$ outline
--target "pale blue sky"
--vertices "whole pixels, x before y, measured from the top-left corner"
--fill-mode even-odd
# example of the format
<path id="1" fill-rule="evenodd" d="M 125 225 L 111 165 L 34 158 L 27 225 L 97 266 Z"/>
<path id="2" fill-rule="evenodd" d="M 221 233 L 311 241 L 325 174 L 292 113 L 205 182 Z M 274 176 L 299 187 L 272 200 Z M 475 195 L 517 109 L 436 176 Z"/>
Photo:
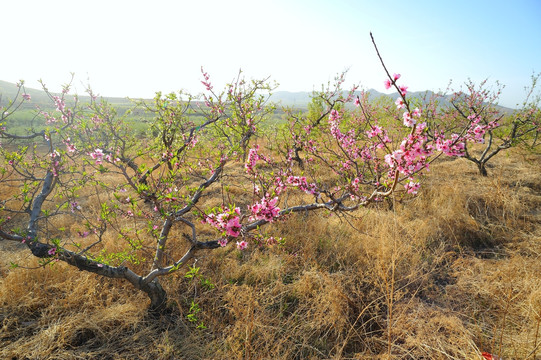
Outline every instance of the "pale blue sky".
<path id="1" fill-rule="evenodd" d="M 457 87 L 469 77 L 476 81 L 488 78 L 506 85 L 501 101 L 502 105 L 513 106 L 522 99 L 533 71 L 541 72 L 541 0 L 487 1 L 443 1 L 265 0 L 148 1 L 101 0 L 87 1 L 63 0 L 26 0 L 2 2 L 2 50 L 0 80 L 13 81 L 25 79 L 28 87 L 38 87 L 36 80 L 42 78 L 52 90 L 68 80 L 71 72 L 75 72 L 77 92 L 82 92 L 88 78 L 94 90 L 105 96 L 152 97 L 155 92 L 184 89 L 196 93 L 202 91 L 200 66 L 209 72 L 217 88 L 232 80 L 240 68 L 251 78 L 270 77 L 280 84 L 278 90 L 311 91 L 349 67 L 348 82 L 383 91 L 384 74 L 371 43 L 369 32 L 373 33 L 390 72 L 402 73 L 402 82 L 412 90 L 445 89 L 449 80 Z"/>

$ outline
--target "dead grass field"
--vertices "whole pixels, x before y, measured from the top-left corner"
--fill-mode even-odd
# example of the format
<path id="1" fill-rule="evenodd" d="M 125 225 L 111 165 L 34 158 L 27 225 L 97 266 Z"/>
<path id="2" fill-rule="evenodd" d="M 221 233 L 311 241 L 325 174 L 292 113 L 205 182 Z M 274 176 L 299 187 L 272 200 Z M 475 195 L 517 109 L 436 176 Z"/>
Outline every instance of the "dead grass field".
<path id="1" fill-rule="evenodd" d="M 298 214 L 288 221 L 273 226 L 271 232 L 286 239 L 284 246 L 251 249 L 242 252 L 230 247 L 202 254 L 196 259 L 201 274 L 216 286 L 210 289 L 183 277 L 187 269 L 161 279 L 168 292 L 172 311 L 161 319 L 149 318 L 146 312 L 148 298 L 125 282 L 107 279 L 60 264 L 31 270 L 8 268 L 11 260 L 29 268 L 38 264 L 24 245 L 0 241 L 0 359 L 388 359 L 463 359 L 479 359 L 483 350 L 509 359 L 541 359 L 541 158 L 514 150 L 503 153 L 494 159 L 487 178 L 479 176 L 475 165 L 462 159 L 440 161 L 431 167 L 418 197 L 364 210 L 346 220 L 320 213 Z M 187 319 L 192 300 L 199 305 L 198 319 L 207 329 L 199 329 Z"/>

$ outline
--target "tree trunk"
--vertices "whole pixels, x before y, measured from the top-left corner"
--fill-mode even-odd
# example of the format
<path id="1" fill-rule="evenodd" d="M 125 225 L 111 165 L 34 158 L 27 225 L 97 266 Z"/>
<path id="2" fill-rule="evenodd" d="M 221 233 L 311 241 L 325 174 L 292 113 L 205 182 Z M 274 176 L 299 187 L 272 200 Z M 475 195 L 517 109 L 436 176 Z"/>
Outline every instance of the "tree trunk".
<path id="1" fill-rule="evenodd" d="M 479 162 L 477 163 L 478 169 L 481 175 L 485 177 L 489 175 L 488 174 L 486 168 L 486 164 L 483 162 Z"/>
<path id="2" fill-rule="evenodd" d="M 304 165 L 303 161 L 300 157 L 299 152 L 303 150 L 302 149 L 298 147 L 295 147 L 295 157 L 291 158 L 296 161 L 297 161 L 298 164 L 300 169 L 303 170 L 304 170 Z"/>
<path id="3" fill-rule="evenodd" d="M 158 277 L 148 283 L 143 283 L 143 278 L 126 267 L 122 266 L 117 267 L 105 265 L 90 259 L 82 255 L 72 252 L 68 250 L 62 249 L 57 255 L 59 259 L 70 265 L 75 267 L 82 271 L 86 271 L 110 278 L 119 278 L 124 279 L 131 283 L 135 288 L 146 293 L 150 300 L 149 312 L 154 315 L 160 315 L 166 308 L 167 294 L 159 282 Z M 51 256 L 49 252 L 54 246 L 51 245 L 29 240 L 26 244 L 37 258 L 47 258 Z"/>
<path id="4" fill-rule="evenodd" d="M 157 279 L 145 285 L 140 289 L 147 294 L 151 301 L 149 308 L 149 313 L 153 315 L 159 315 L 163 313 L 166 308 L 167 296 L 166 292 L 158 281 Z"/>

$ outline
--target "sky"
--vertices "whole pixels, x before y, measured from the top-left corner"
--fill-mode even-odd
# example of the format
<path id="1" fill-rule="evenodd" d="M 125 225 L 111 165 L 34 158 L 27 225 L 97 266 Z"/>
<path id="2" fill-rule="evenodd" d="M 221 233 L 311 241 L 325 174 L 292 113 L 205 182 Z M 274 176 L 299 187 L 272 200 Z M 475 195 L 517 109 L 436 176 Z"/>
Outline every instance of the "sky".
<path id="1" fill-rule="evenodd" d="M 233 80 L 241 69 L 247 79 L 269 78 L 279 84 L 277 91 L 310 91 L 318 89 L 347 68 L 347 85 L 360 84 L 361 88 L 387 92 L 384 87 L 385 74 L 370 39 L 371 31 L 390 73 L 401 73 L 400 83 L 412 91 L 445 90 L 450 80 L 455 90 L 470 78 L 477 83 L 487 78 L 491 85 L 498 81 L 506 86 L 500 99 L 500 105 L 515 107 L 525 96 L 524 87 L 530 85 L 532 73 L 541 71 L 541 0 L 533 0 L 378 1 L 372 0 L 190 0 L 97 0 L 89 1 L 67 0 L 2 0 L 0 80 L 15 82 L 24 79 L 27 87 L 40 88 L 37 79 L 41 79 L 55 92 L 75 74 L 74 90 L 82 95 L 88 83 L 99 95 L 108 96 L 151 98 L 158 91 L 166 92 L 184 90 L 195 94 L 203 92 L 201 66 L 210 75 L 215 89 L 220 89 Z"/>

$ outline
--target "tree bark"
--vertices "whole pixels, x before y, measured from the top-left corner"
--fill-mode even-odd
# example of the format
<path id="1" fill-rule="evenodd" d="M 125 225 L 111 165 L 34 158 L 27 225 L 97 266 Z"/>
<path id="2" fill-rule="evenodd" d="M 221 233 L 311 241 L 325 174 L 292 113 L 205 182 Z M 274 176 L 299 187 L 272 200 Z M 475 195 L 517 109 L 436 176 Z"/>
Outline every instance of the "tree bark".
<path id="1" fill-rule="evenodd" d="M 478 169 L 481 175 L 485 177 L 489 176 L 488 175 L 486 168 L 486 163 L 482 162 L 478 162 L 477 165 L 478 165 Z"/>
<path id="2" fill-rule="evenodd" d="M 146 282 L 143 277 L 137 274 L 125 266 L 120 266 L 116 267 L 102 264 L 79 254 L 61 248 L 57 255 L 59 260 L 63 261 L 70 265 L 75 267 L 82 271 L 86 271 L 110 278 L 121 278 L 127 280 L 137 289 L 146 293 L 150 300 L 150 305 L 148 309 L 151 314 L 158 315 L 162 313 L 166 308 L 167 294 L 159 282 L 158 278 L 155 278 L 151 281 Z M 49 251 L 55 247 L 35 241 L 30 240 L 26 242 L 33 255 L 39 258 L 50 258 Z"/>
<path id="3" fill-rule="evenodd" d="M 166 310 L 167 294 L 157 279 L 148 284 L 146 284 L 140 289 L 147 294 L 151 301 L 150 305 L 148 310 L 150 314 L 157 315 L 163 314 L 164 310 Z"/>

